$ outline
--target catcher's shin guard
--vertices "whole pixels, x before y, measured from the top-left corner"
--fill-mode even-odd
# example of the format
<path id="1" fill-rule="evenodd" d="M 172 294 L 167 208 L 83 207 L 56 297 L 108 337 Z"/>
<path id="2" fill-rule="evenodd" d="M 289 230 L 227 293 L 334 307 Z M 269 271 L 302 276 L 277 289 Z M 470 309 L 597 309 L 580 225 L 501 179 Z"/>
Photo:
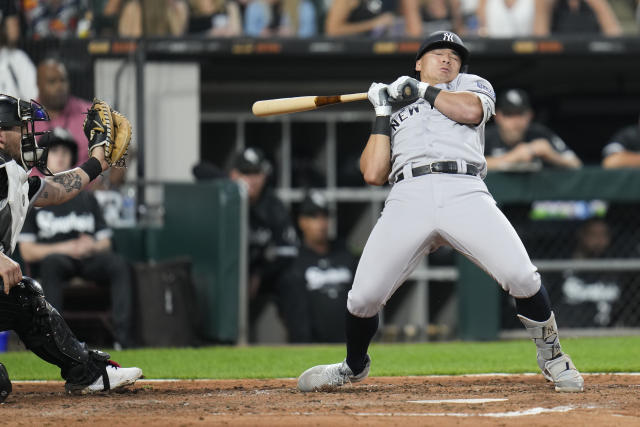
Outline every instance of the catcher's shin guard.
<path id="1" fill-rule="evenodd" d="M 10 294 L 18 303 L 22 310 L 19 326 L 16 331 L 26 347 L 44 360 L 61 368 L 61 376 L 69 382 L 80 384 L 89 384 L 102 374 L 109 358 L 108 354 L 88 349 L 85 343 L 79 341 L 75 336 L 57 310 L 46 301 L 40 284 L 34 280 L 25 276 L 21 283 L 12 288 Z"/>
<path id="2" fill-rule="evenodd" d="M 0 403 L 4 402 L 4 401 L 12 391 L 12 385 L 7 371 L 4 365 L 0 362 Z"/>
<path id="3" fill-rule="evenodd" d="M 518 317 L 535 343 L 537 348 L 537 360 L 542 373 L 547 380 L 554 382 L 557 391 L 583 391 L 583 379 L 579 373 L 568 355 L 563 354 L 559 340 L 557 326 L 553 312 L 547 321 L 542 322 L 538 322 L 518 314 Z"/>

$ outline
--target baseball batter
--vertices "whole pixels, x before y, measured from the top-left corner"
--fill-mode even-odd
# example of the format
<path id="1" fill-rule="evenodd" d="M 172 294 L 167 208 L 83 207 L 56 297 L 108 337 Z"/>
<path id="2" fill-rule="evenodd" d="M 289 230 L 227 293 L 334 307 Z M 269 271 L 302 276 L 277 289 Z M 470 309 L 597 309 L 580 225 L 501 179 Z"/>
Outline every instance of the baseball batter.
<path id="1" fill-rule="evenodd" d="M 556 391 L 583 391 L 583 379 L 567 354 L 562 352 L 548 295 L 538 274 L 516 232 L 497 206 L 483 181 L 486 171 L 484 153 L 484 125 L 494 115 L 495 97 L 491 84 L 479 76 L 463 73 L 470 53 L 456 34 L 442 31 L 430 35 L 417 52 L 415 66 L 417 80 L 405 75 L 389 85 L 373 82 L 367 94 L 377 114 L 371 135 L 361 155 L 360 168 L 366 183 L 382 186 L 388 179 L 392 186 L 382 213 L 365 246 L 347 302 L 346 325 L 347 358 L 341 363 L 311 367 L 298 378 L 298 388 L 302 391 L 328 389 L 366 378 L 371 367 L 367 349 L 378 327 L 378 312 L 414 269 L 421 258 L 444 244 L 450 245 L 481 267 L 515 298 L 518 316 L 537 346 L 537 360 L 544 377 L 554 383 Z M 416 101 L 392 114 L 391 101 Z M 414 91 L 409 95 L 403 90 L 408 84 Z"/>

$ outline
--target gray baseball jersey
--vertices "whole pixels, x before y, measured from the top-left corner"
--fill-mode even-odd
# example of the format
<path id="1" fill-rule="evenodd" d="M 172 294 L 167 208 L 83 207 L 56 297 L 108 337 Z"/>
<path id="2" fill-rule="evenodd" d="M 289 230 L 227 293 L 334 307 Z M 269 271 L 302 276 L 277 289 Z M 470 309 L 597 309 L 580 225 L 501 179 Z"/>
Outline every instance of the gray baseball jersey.
<path id="1" fill-rule="evenodd" d="M 449 245 L 481 267 L 499 282 L 501 286 L 513 296 L 522 298 L 534 295 L 541 287 L 540 277 L 517 234 L 507 219 L 498 208 L 482 179 L 486 173 L 486 162 L 484 156 L 484 126 L 494 113 L 495 96 L 489 82 L 475 75 L 461 74 L 447 84 L 436 85 L 443 90 L 473 92 L 480 99 L 484 114 L 480 123 L 476 126 L 459 123 L 447 117 L 423 99 L 418 100 L 393 114 L 391 118 L 391 172 L 388 179 L 394 184 L 386 200 L 384 209 L 365 246 L 347 301 L 348 312 L 360 317 L 373 317 L 411 273 L 422 257 L 443 245 Z M 413 176 L 412 169 L 437 161 L 455 161 L 461 174 L 442 173 Z M 467 165 L 474 165 L 480 170 L 479 176 L 465 175 Z M 396 176 L 403 172 L 403 180 L 396 183 Z"/>
<path id="2" fill-rule="evenodd" d="M 460 160 L 478 167 L 483 178 L 486 174 L 486 162 L 484 156 L 484 124 L 495 114 L 495 94 L 489 82 L 479 76 L 470 74 L 460 74 L 449 83 L 435 85 L 439 88 L 448 91 L 468 91 L 478 94 L 483 106 L 484 117 L 481 123 L 476 126 L 461 124 L 447 117 L 422 98 L 394 113 L 391 117 L 391 126 L 392 170 L 388 180 L 395 183 L 395 177 L 407 163 L 416 165 L 446 160 Z"/>

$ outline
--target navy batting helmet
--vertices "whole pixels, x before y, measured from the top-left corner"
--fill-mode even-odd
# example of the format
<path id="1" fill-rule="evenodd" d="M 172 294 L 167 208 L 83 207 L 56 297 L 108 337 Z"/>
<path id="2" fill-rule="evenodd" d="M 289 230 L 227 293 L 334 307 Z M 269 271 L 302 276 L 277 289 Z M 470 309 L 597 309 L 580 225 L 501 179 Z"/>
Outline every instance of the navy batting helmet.
<path id="1" fill-rule="evenodd" d="M 448 31 L 438 31 L 429 35 L 424 41 L 417 52 L 415 59 L 417 61 L 427 52 L 431 50 L 445 48 L 452 49 L 457 52 L 461 60 L 461 65 L 460 72 L 465 72 L 470 53 L 464 45 L 460 37 L 455 33 Z"/>

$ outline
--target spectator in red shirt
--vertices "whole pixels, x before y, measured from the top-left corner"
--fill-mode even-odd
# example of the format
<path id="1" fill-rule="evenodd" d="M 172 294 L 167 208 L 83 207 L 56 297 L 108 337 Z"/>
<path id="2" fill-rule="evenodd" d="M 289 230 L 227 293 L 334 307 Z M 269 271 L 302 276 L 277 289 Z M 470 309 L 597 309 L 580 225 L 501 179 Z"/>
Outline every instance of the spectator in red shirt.
<path id="1" fill-rule="evenodd" d="M 75 97 L 70 94 L 68 75 L 66 68 L 63 63 L 56 59 L 49 58 L 42 61 L 37 67 L 37 84 L 39 92 L 39 101 L 47 110 L 51 120 L 47 122 L 37 122 L 36 131 L 46 131 L 58 127 L 65 129 L 71 133 L 75 141 L 83 141 L 84 136 L 83 129 L 84 113 L 91 107 L 91 102 Z M 88 160 L 88 144 L 78 144 L 78 154 L 76 166 Z"/>

